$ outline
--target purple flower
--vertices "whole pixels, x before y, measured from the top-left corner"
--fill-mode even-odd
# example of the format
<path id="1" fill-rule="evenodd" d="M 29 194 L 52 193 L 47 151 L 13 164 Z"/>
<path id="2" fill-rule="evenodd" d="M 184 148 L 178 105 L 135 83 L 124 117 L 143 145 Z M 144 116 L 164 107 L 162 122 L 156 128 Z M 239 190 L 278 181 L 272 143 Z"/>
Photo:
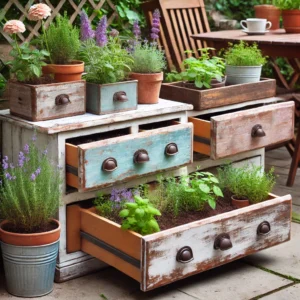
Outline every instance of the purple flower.
<path id="1" fill-rule="evenodd" d="M 139 21 L 137 20 L 135 20 L 133 24 L 133 33 L 136 39 L 139 39 L 141 34 L 140 26 L 139 25 Z"/>
<path id="2" fill-rule="evenodd" d="M 83 10 L 80 14 L 80 21 L 81 41 L 86 41 L 84 40 L 92 39 L 95 37 L 95 33 L 93 29 L 91 28 L 91 24 L 85 11 Z"/>
<path id="3" fill-rule="evenodd" d="M 95 38 L 96 36 L 96 43 L 101 47 L 105 46 L 107 43 L 107 37 L 106 33 L 107 25 L 107 17 L 105 16 L 103 16 L 100 20 L 96 29 Z"/>
<path id="4" fill-rule="evenodd" d="M 4 170 L 8 169 L 8 158 L 6 155 L 2 160 L 2 166 Z"/>
<path id="5" fill-rule="evenodd" d="M 115 29 L 112 29 L 110 33 L 110 36 L 113 37 L 117 37 L 119 35 L 119 31 Z"/>
<path id="6" fill-rule="evenodd" d="M 35 133 L 32 137 L 32 141 L 36 141 L 37 137 Z"/>
<path id="7" fill-rule="evenodd" d="M 46 148 L 43 152 L 43 155 L 47 155 L 48 151 Z"/>
<path id="8" fill-rule="evenodd" d="M 10 168 L 13 169 L 14 169 L 14 167 L 13 163 L 10 163 Z"/>
<path id="9" fill-rule="evenodd" d="M 35 175 L 38 176 L 41 172 L 41 168 L 40 167 L 35 171 Z"/>
<path id="10" fill-rule="evenodd" d="M 32 173 L 30 178 L 32 182 L 33 181 L 37 178 L 36 177 L 35 173 Z"/>
<path id="11" fill-rule="evenodd" d="M 156 40 L 159 38 L 158 34 L 160 31 L 160 13 L 158 9 L 155 9 L 153 13 L 152 27 L 151 30 L 151 39 Z"/>
<path id="12" fill-rule="evenodd" d="M 119 190 L 113 188 L 111 192 L 111 195 L 110 200 L 115 202 L 119 202 L 121 201 L 119 193 Z"/>
<path id="13" fill-rule="evenodd" d="M 23 149 L 25 154 L 29 154 L 29 149 L 30 149 L 28 144 L 27 143 L 24 147 L 24 149 Z"/>
<path id="14" fill-rule="evenodd" d="M 5 178 L 9 180 L 12 180 L 13 178 L 7 171 L 5 174 Z M 15 180 L 15 177 L 14 178 Z"/>
<path id="15" fill-rule="evenodd" d="M 21 151 L 18 156 L 18 166 L 22 168 L 26 159 L 26 158 L 23 152 Z"/>

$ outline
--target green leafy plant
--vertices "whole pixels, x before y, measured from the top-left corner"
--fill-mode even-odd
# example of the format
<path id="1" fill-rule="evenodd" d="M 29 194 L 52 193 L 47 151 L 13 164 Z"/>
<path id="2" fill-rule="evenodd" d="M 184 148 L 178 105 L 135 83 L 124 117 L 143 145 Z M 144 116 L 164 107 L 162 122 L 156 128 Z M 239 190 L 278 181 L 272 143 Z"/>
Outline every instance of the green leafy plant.
<path id="1" fill-rule="evenodd" d="M 190 57 L 184 60 L 183 63 L 185 69 L 186 70 L 180 73 L 174 72 L 167 74 L 166 79 L 169 82 L 180 81 L 184 81 L 193 82 L 197 88 L 210 88 L 211 80 L 215 79 L 220 82 L 222 82 L 222 78 L 224 74 L 225 68 L 225 64 L 223 59 L 215 56 L 214 55 L 211 59 L 209 55 L 209 50 L 214 48 L 204 48 L 200 50 L 202 55 L 197 59 L 193 57 Z"/>
<path id="2" fill-rule="evenodd" d="M 129 202 L 125 203 L 124 206 L 125 207 L 119 214 L 120 217 L 124 219 L 122 223 L 122 228 L 127 230 L 131 230 L 139 233 L 145 235 L 160 231 L 159 226 L 154 216 L 160 216 L 161 214 L 159 210 L 155 208 L 152 204 L 150 204 L 148 199 L 144 199 L 138 196 L 134 196 L 135 203 Z"/>
<path id="3" fill-rule="evenodd" d="M 283 10 L 287 10 L 300 9 L 300 0 L 275 0 L 275 6 Z"/>
<path id="4" fill-rule="evenodd" d="M 239 41 L 241 42 L 237 44 L 232 45 L 234 44 L 229 43 L 229 48 L 226 50 L 224 55 L 225 59 L 227 65 L 238 66 L 258 66 L 263 65 L 266 63 L 266 59 L 262 54 L 256 43 L 252 44 L 254 45 L 249 45 L 243 41 Z"/>
<path id="5" fill-rule="evenodd" d="M 267 199 L 268 195 L 272 190 L 276 182 L 276 178 L 274 174 L 274 167 L 268 172 L 264 172 L 262 168 L 260 167 L 250 165 L 246 165 L 240 168 L 235 168 L 230 164 L 222 167 L 218 169 L 218 176 L 220 183 L 221 188 L 226 189 L 239 198 L 245 198 L 249 199 L 250 203 L 258 203 L 263 201 Z"/>
<path id="6" fill-rule="evenodd" d="M 26 144 L 23 150 L 19 154 L 18 164 L 15 166 L 11 163 L 9 164 L 7 155 L 3 158 L 2 162 L 3 176 L 2 174 L 1 197 L 0 208 L 1 216 L 9 222 L 10 226 L 10 231 L 21 233 L 33 233 L 43 231 L 49 223 L 50 218 L 54 217 L 58 209 L 60 198 L 60 188 L 61 178 L 59 170 L 57 166 L 53 164 L 47 155 L 47 151 L 41 152 L 37 147 L 33 140 L 30 145 Z"/>
<path id="7" fill-rule="evenodd" d="M 6 80 L 2 74 L 0 72 L 0 97 L 2 96 L 6 88 L 7 81 Z"/>

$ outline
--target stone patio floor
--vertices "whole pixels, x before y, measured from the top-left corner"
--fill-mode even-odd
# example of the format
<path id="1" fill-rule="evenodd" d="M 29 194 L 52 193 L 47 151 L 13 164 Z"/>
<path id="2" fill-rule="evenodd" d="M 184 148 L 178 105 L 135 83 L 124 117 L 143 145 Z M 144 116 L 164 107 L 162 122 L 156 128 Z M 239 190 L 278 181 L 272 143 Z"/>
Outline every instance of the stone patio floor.
<path id="1" fill-rule="evenodd" d="M 241 260 L 228 264 L 147 293 L 139 291 L 139 284 L 127 276 L 112 268 L 108 268 L 99 272 L 60 284 L 56 284 L 52 293 L 42 298 L 46 300 L 58 299 L 67 300 L 106 300 L 170 300 L 174 299 L 183 300 L 248 300 L 252 299 L 275 300 L 300 300 L 300 224 L 293 222 L 292 227 L 292 239 L 287 243 L 265 250 Z M 275 166 L 276 173 L 280 176 L 274 193 L 280 195 L 291 193 L 293 197 L 293 210 L 300 213 L 300 170 L 292 189 L 285 186 L 291 158 L 285 148 L 281 148 L 267 152 L 266 157 L 266 169 Z M 4 285 L 3 273 L 0 273 L 0 300 L 19 299 L 6 293 Z"/>

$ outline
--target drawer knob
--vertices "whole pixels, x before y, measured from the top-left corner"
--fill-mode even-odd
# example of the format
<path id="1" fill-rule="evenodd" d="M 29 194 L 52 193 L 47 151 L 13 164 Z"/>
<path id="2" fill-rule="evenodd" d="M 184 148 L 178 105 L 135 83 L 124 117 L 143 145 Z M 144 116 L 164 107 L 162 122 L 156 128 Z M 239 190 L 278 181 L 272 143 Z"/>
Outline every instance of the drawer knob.
<path id="1" fill-rule="evenodd" d="M 128 101 L 128 96 L 127 98 L 126 92 L 122 91 L 118 92 L 116 92 L 113 97 L 113 100 L 116 101 L 120 102 L 124 102 Z"/>
<path id="2" fill-rule="evenodd" d="M 271 226 L 269 222 L 265 221 L 260 224 L 259 225 L 257 229 L 257 234 L 260 235 L 264 235 L 268 234 L 271 230 Z"/>
<path id="3" fill-rule="evenodd" d="M 251 135 L 253 137 L 261 137 L 266 136 L 266 135 L 262 127 L 262 125 L 258 124 L 257 124 L 252 128 Z"/>
<path id="4" fill-rule="evenodd" d="M 219 249 L 223 251 L 230 249 L 233 246 L 230 238 L 229 234 L 221 234 L 217 236 L 214 243 L 214 249 Z"/>
<path id="5" fill-rule="evenodd" d="M 193 251 L 192 250 L 189 246 L 184 246 L 186 247 L 183 247 L 177 252 L 176 259 L 179 262 L 183 263 L 187 263 L 193 260 L 194 259 L 193 255 Z"/>
<path id="6" fill-rule="evenodd" d="M 165 151 L 165 153 L 170 156 L 176 155 L 178 152 L 178 147 L 176 143 L 170 143 L 166 146 Z"/>
<path id="7" fill-rule="evenodd" d="M 139 150 L 134 153 L 134 163 L 138 163 L 140 164 L 148 162 L 150 159 L 147 151 L 143 149 L 141 149 Z"/>
<path id="8" fill-rule="evenodd" d="M 65 105 L 71 102 L 68 95 L 66 94 L 59 94 L 61 95 L 56 96 L 55 100 L 55 104 L 58 105 Z"/>
<path id="9" fill-rule="evenodd" d="M 116 159 L 112 158 L 107 158 L 107 159 L 103 161 L 102 167 L 102 171 L 103 170 L 107 172 L 111 172 L 117 169 L 117 163 Z"/>

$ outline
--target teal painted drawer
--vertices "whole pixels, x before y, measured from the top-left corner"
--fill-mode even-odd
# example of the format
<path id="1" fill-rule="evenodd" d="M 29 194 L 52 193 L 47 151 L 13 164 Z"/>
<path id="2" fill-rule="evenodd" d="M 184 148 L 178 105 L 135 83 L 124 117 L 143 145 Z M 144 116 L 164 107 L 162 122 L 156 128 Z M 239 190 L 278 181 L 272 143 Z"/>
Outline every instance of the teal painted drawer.
<path id="1" fill-rule="evenodd" d="M 193 125 L 189 123 L 160 128 L 134 134 L 127 134 L 89 143 L 85 143 L 77 145 L 71 142 L 66 144 L 66 160 L 67 168 L 66 179 L 67 185 L 77 188 L 80 191 L 86 191 L 100 188 L 111 185 L 117 182 L 126 181 L 145 175 L 153 174 L 163 170 L 175 168 L 179 166 L 187 165 L 192 162 L 192 145 Z"/>
<path id="2" fill-rule="evenodd" d="M 104 84 L 100 85 L 100 84 L 87 83 L 87 101 L 86 106 L 87 112 L 99 115 L 125 111 L 133 110 L 137 109 L 137 80 L 130 80 L 132 81 L 119 82 L 121 83 Z"/>

